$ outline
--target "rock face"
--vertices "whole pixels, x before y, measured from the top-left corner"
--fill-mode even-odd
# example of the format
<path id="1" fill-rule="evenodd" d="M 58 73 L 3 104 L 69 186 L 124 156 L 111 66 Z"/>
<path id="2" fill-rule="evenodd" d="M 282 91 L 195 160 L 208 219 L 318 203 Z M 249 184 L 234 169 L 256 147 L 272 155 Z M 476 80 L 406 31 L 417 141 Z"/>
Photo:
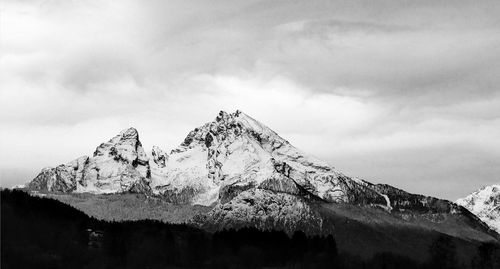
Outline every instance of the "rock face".
<path id="1" fill-rule="evenodd" d="M 44 168 L 40 174 L 27 185 L 28 189 L 64 192 L 116 193 L 118 192 L 135 191 L 141 190 L 143 192 L 149 189 L 149 181 L 151 177 L 150 170 L 149 159 L 143 149 L 136 129 L 130 128 L 125 130 L 107 142 L 97 147 L 92 157 L 83 156 L 69 163 L 60 165 L 55 168 Z"/>
<path id="2" fill-rule="evenodd" d="M 44 190 L 60 192 L 71 192 L 76 190 L 76 181 L 74 180 L 76 176 L 76 171 L 71 166 L 67 165 L 60 165 L 55 168 L 44 168 L 36 178 L 31 182 L 28 185 L 29 188 L 39 190 Z"/>
<path id="3" fill-rule="evenodd" d="M 494 230 L 500 233 L 500 184 L 495 184 L 497 185 L 486 186 L 477 191 L 476 191 L 464 198 L 458 199 L 456 203 L 466 208 L 479 217 L 483 221 L 487 224 Z"/>
<path id="4" fill-rule="evenodd" d="M 166 163 L 168 160 L 168 155 L 161 149 L 157 146 L 153 146 L 152 153 L 152 157 L 155 164 L 160 168 L 165 168 L 166 164 Z"/>
<path id="5" fill-rule="evenodd" d="M 161 163 L 152 167 L 153 174 L 151 187 L 156 194 L 160 195 L 173 192 L 180 193 L 186 188 L 192 190 L 191 204 L 211 205 L 221 201 L 226 202 L 228 197 L 235 197 L 240 192 L 250 188 L 256 188 L 295 195 L 301 194 L 309 195 L 328 202 L 340 202 L 362 204 L 386 204 L 385 198 L 375 190 L 367 188 L 332 168 L 325 163 L 302 153 L 274 132 L 249 116 L 239 111 L 231 114 L 221 111 L 215 120 L 191 131 L 180 146 L 172 151 L 165 164 Z"/>
<path id="6" fill-rule="evenodd" d="M 207 228 L 211 229 L 230 228 L 238 228 L 244 226 L 253 226 L 263 230 L 272 229 L 290 231 L 300 230 L 312 234 L 319 234 L 329 227 L 323 227 L 322 217 L 310 207 L 308 200 L 286 193 L 278 193 L 264 189 L 252 188 L 239 194 L 233 199 L 226 203 L 220 203 L 211 211 L 207 214 L 199 216 L 195 221 L 203 226 L 212 226 Z"/>
<path id="7" fill-rule="evenodd" d="M 372 184 L 366 181 L 346 176 L 324 162 L 303 153 L 266 126 L 240 111 L 231 114 L 221 111 L 213 121 L 192 130 L 180 145 L 167 154 L 158 147 L 153 147 L 150 159 L 142 147 L 137 131 L 132 128 L 126 129 L 109 141 L 98 146 L 92 157 L 83 156 L 67 164 L 45 169 L 27 185 L 29 189 L 62 192 L 121 193 L 126 192 L 143 193 L 157 197 L 173 203 L 209 206 L 214 208 L 208 213 L 198 216 L 193 222 L 199 225 L 217 228 L 237 227 L 248 225 L 292 231 L 300 229 L 315 233 L 332 227 L 324 227 L 321 216 L 314 208 L 317 203 L 345 204 L 380 209 L 387 213 L 409 218 L 414 214 L 463 214 L 462 208 L 448 201 L 408 193 L 388 185 Z"/>

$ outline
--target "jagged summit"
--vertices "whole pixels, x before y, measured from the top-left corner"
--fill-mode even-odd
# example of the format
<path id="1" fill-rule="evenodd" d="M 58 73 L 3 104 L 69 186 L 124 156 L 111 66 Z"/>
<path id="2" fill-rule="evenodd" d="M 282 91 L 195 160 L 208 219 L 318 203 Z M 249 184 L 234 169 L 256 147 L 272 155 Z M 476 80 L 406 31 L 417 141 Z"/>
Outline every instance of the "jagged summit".
<path id="1" fill-rule="evenodd" d="M 157 146 L 153 146 L 151 154 L 154 162 L 161 168 L 164 168 L 166 165 L 167 160 L 168 162 L 168 156 L 162 149 Z"/>
<path id="2" fill-rule="evenodd" d="M 129 128 L 122 131 L 115 137 L 97 147 L 92 157 L 84 156 L 78 158 L 66 164 L 62 164 L 54 168 L 46 168 L 34 179 L 28 185 L 29 188 L 42 190 L 66 192 L 114 193 L 134 190 L 138 184 L 143 185 L 143 181 L 150 178 L 150 172 L 149 159 L 145 152 L 139 139 L 138 131 L 134 128 Z"/>
<path id="3" fill-rule="evenodd" d="M 137 130 L 133 128 L 125 129 L 113 138 L 97 147 L 91 158 L 85 156 L 67 164 L 45 170 L 32 182 L 31 187 L 59 191 L 103 193 L 129 191 L 134 182 L 141 182 L 146 178 L 148 188 L 156 195 L 163 196 L 175 202 L 208 205 L 227 200 L 248 189 L 257 188 L 294 195 L 307 195 L 331 202 L 351 202 L 379 204 L 384 207 L 386 202 L 382 195 L 345 176 L 327 164 L 303 153 L 266 126 L 242 112 L 238 110 L 233 113 L 220 112 L 214 120 L 192 130 L 178 147 L 172 150 L 169 155 L 159 148 L 154 146 L 149 158 L 142 147 Z M 363 189 L 363 198 L 358 193 L 358 189 Z"/>
<path id="4" fill-rule="evenodd" d="M 118 161 L 126 162 L 135 166 L 139 164 L 147 165 L 149 159 L 144 150 L 140 141 L 138 131 L 132 127 L 127 129 L 123 130 L 116 136 L 107 142 L 102 144 L 96 148 L 93 157 L 103 156 L 107 156 L 111 155 Z"/>
<path id="5" fill-rule="evenodd" d="M 181 143 L 168 154 L 156 145 L 148 155 L 143 149 L 137 130 L 133 128 L 125 129 L 107 142 L 98 146 L 92 157 L 83 156 L 69 163 L 45 169 L 27 185 L 29 189 L 62 192 L 118 193 L 131 192 L 143 193 L 172 203 L 181 204 L 211 206 L 211 211 L 196 219 L 196 223 L 209 224 L 219 228 L 225 228 L 249 225 L 293 231 L 300 228 L 317 233 L 324 230 L 322 218 L 313 205 L 320 203 L 346 204 L 379 209 L 389 214 L 399 215 L 409 220 L 416 214 L 465 214 L 466 210 L 451 202 L 421 195 L 414 195 L 387 185 L 374 184 L 347 176 L 327 164 L 300 151 L 265 125 L 238 110 L 233 113 L 219 112 L 214 120 L 192 130 Z"/>
<path id="6" fill-rule="evenodd" d="M 456 203 L 466 208 L 475 214 L 492 228 L 498 232 L 500 232 L 500 184 L 493 184 L 495 185 L 486 186 L 472 193 L 464 198 L 458 199 Z"/>
<path id="7" fill-rule="evenodd" d="M 288 142 L 266 126 L 257 121 L 239 110 L 233 113 L 228 113 L 224 111 L 220 111 L 214 121 L 207 123 L 200 127 L 196 128 L 189 133 L 181 145 L 184 148 L 192 146 L 192 142 L 198 144 L 203 143 L 209 148 L 213 143 L 216 144 L 226 140 L 232 141 L 236 138 L 247 133 L 253 135 L 260 143 L 263 140 L 275 140 L 280 142 L 278 143 L 288 143 Z M 215 137 L 219 140 L 214 141 Z"/>
<path id="8" fill-rule="evenodd" d="M 317 197 L 330 202 L 348 202 L 373 203 L 385 206 L 386 202 L 383 196 L 374 191 L 370 190 L 345 176 L 323 162 L 306 155 L 294 147 L 287 141 L 266 126 L 240 111 L 228 114 L 222 110 L 213 121 L 196 128 L 189 133 L 180 146 L 172 150 L 164 167 L 153 167 L 152 190 L 159 195 L 165 194 L 170 197 L 172 193 L 176 193 L 175 197 L 185 202 L 191 202 L 196 204 L 209 205 L 219 201 L 224 201 L 252 188 L 258 188 L 295 195 L 300 193 Z M 370 195 L 366 197 L 358 197 L 355 188 L 361 188 Z"/>
<path id="9" fill-rule="evenodd" d="M 149 158 L 142 147 L 137 130 L 133 128 L 125 129 L 107 142 L 98 146 L 92 157 L 83 156 L 67 164 L 52 168 L 44 169 L 30 184 L 30 188 L 74 192 L 84 192 L 103 193 L 131 191 L 136 184 L 142 184 L 142 188 L 173 202 L 207 205 L 226 202 L 246 191 L 257 188 L 271 192 L 304 197 L 312 197 L 329 202 L 337 202 L 378 205 L 384 208 L 389 208 L 387 197 L 357 180 L 352 179 L 335 170 L 326 163 L 304 154 L 269 128 L 241 111 L 231 113 L 220 111 L 214 120 L 192 130 L 180 145 L 167 154 L 158 147 L 153 147 Z"/>

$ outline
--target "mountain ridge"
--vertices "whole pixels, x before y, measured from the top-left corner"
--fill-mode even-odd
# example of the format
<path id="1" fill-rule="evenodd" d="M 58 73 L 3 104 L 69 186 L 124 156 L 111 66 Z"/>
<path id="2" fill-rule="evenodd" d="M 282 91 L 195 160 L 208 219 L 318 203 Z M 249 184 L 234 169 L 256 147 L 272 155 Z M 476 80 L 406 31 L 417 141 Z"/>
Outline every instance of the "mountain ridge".
<path id="1" fill-rule="evenodd" d="M 500 184 L 494 184 L 489 186 L 485 186 L 478 190 L 463 198 L 458 199 L 456 203 L 466 208 L 476 215 L 496 231 L 500 233 Z"/>
<path id="2" fill-rule="evenodd" d="M 211 210 L 189 221 L 197 225 L 224 228 L 236 228 L 244 226 L 279 229 L 291 232 L 306 227 L 314 234 L 333 229 L 324 225 L 324 217 L 316 211 L 315 203 L 334 204 L 346 204 L 377 209 L 407 220 L 424 216 L 431 223 L 438 223 L 448 216 L 455 218 L 466 218 L 461 222 L 469 222 L 482 232 L 490 234 L 488 227 L 464 208 L 449 201 L 427 196 L 411 194 L 386 184 L 373 184 L 363 180 L 349 177 L 322 161 L 303 153 L 265 125 L 238 110 L 233 113 L 220 112 L 214 120 L 192 130 L 180 145 L 167 153 L 158 147 L 153 147 L 149 157 L 142 147 L 137 130 L 133 128 L 125 129 L 109 141 L 98 146 L 92 157 L 83 156 L 65 165 L 45 169 L 27 185 L 29 190 L 69 193 L 89 192 L 99 194 L 139 193 L 160 198 L 172 203 L 209 206 Z"/>

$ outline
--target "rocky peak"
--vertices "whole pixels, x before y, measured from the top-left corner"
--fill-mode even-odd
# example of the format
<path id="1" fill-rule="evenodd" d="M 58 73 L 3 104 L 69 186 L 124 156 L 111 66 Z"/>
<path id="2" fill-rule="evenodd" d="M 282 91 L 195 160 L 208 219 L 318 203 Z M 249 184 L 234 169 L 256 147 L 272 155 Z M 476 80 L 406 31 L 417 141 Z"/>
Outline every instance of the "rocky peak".
<path id="1" fill-rule="evenodd" d="M 476 215 L 493 229 L 500 233 L 500 184 L 495 184 L 497 185 L 486 186 L 472 193 L 466 197 L 457 200 L 456 203 L 466 208 Z"/>
<path id="2" fill-rule="evenodd" d="M 215 120 L 215 121 L 219 122 L 222 121 L 226 121 L 230 119 L 233 115 L 221 110 Z"/>
<path id="3" fill-rule="evenodd" d="M 148 185 L 142 184 L 149 181 L 151 177 L 149 159 L 145 153 L 139 138 L 137 130 L 133 128 L 129 128 L 122 131 L 107 142 L 97 147 L 92 157 L 83 156 L 72 161 L 66 164 L 62 164 L 54 168 L 48 168 L 41 171 L 28 185 L 30 189 L 66 192 L 79 192 L 108 193 L 125 192 L 139 189 L 144 190 Z"/>
<path id="4" fill-rule="evenodd" d="M 238 110 L 233 113 L 228 113 L 224 111 L 220 111 L 215 120 L 193 130 L 189 133 L 179 148 L 173 151 L 183 151 L 183 149 L 195 147 L 199 145 L 205 146 L 207 148 L 218 148 L 221 144 L 226 146 L 245 135 L 250 139 L 255 141 L 263 146 L 267 151 L 271 151 L 282 146 L 289 143 L 288 142 L 266 126 L 247 115 L 241 111 Z"/>
<path id="5" fill-rule="evenodd" d="M 123 130 L 116 136 L 109 140 L 108 142 L 104 143 L 97 147 L 93 155 L 94 157 L 105 156 L 113 157 L 117 161 L 125 162 L 134 165 L 132 166 L 143 165 L 147 165 L 149 159 L 146 154 L 139 139 L 139 134 L 135 128 L 132 127 L 127 129 Z"/>
<path id="6" fill-rule="evenodd" d="M 224 111 L 220 111 L 214 121 L 207 123 L 200 127 L 196 128 L 189 133 L 180 147 L 188 148 L 192 148 L 198 145 L 203 145 L 207 148 L 209 148 L 215 144 L 227 140 L 233 140 L 237 137 L 241 135 L 242 131 L 242 126 L 237 122 L 236 118 L 238 117 L 239 113 L 232 113 L 230 114 Z"/>
<path id="7" fill-rule="evenodd" d="M 252 225 L 266 229 L 272 228 L 289 230 L 304 229 L 319 231 L 323 230 L 322 218 L 317 208 L 318 204 L 338 203 L 379 208 L 406 221 L 411 220 L 417 214 L 428 216 L 431 221 L 439 223 L 441 214 L 472 214 L 463 208 L 449 202 L 430 197 L 411 194 L 387 185 L 375 184 L 346 176 L 328 164 L 303 153 L 266 126 L 240 111 L 229 113 L 222 111 L 213 120 L 191 131 L 182 144 L 168 155 L 158 147 L 152 147 L 150 163 L 141 144 L 137 130 L 133 128 L 125 129 L 107 142 L 97 147 L 92 157 L 83 156 L 71 162 L 43 170 L 27 187 L 32 190 L 43 190 L 55 192 L 89 192 L 97 194 L 135 192 L 162 198 L 170 202 L 214 206 L 205 218 L 200 218 L 200 224 L 208 223 L 219 228 Z M 483 204 L 491 205 L 485 212 L 499 211 L 500 198 L 488 197 Z M 494 186 L 488 193 L 499 193 L 500 187 Z"/>
<path id="8" fill-rule="evenodd" d="M 157 146 L 153 146 L 151 154 L 152 154 L 153 160 L 159 167 L 164 168 L 166 165 L 166 161 L 168 161 L 168 155 L 162 149 Z"/>

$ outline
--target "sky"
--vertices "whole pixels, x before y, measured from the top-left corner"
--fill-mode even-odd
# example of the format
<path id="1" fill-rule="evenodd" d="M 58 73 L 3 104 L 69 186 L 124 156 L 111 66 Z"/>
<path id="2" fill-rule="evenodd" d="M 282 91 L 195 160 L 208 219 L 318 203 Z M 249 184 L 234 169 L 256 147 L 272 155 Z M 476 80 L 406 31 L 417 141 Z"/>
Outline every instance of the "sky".
<path id="1" fill-rule="evenodd" d="M 483 1 L 327 0 L 289 1 L 217 0 L 213 1 L 49 0 L 2 0 L 0 8 L 0 186 L 8 187 L 29 181 L 44 167 L 65 163 L 83 155 L 90 155 L 98 145 L 130 126 L 138 128 L 142 143 L 148 151 L 155 144 L 168 151 L 180 144 L 190 130 L 214 119 L 220 110 L 232 112 L 238 109 L 267 125 L 302 151 L 326 161 L 344 173 L 376 183 L 386 183 L 412 192 L 454 200 L 483 186 L 500 182 L 500 1 Z"/>

